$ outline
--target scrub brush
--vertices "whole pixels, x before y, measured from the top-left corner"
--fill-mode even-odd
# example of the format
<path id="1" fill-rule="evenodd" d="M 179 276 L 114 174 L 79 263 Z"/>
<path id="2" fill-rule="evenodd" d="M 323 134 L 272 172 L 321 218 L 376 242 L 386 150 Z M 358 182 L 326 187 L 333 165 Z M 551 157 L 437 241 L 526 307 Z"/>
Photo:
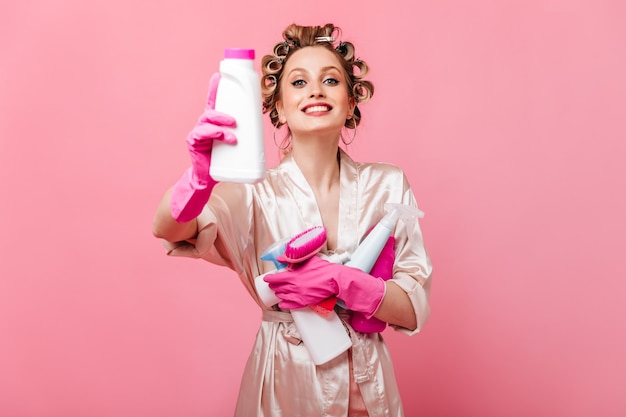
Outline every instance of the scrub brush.
<path id="1" fill-rule="evenodd" d="M 319 252 L 326 243 L 326 229 L 322 226 L 315 226 L 304 231 L 295 236 L 290 240 L 286 244 L 284 253 L 276 258 L 278 262 L 289 264 L 288 269 L 295 269 L 297 264 L 301 263 L 315 255 Z M 321 316 L 327 318 L 333 310 L 338 298 L 333 296 L 315 305 L 308 306 L 314 311 Z"/>
<path id="2" fill-rule="evenodd" d="M 310 258 L 319 252 L 326 243 L 326 229 L 322 226 L 316 226 L 299 233 L 287 242 L 284 253 L 276 258 L 280 263 L 286 263 L 293 267 L 293 264 L 298 264 Z"/>

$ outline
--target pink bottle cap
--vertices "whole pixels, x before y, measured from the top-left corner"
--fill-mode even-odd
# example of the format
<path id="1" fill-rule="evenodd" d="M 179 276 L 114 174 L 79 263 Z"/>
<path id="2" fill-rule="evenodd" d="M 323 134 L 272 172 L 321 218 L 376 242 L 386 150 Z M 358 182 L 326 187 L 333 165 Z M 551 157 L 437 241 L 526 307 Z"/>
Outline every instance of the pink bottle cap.
<path id="1" fill-rule="evenodd" d="M 237 59 L 246 59 L 255 60 L 255 49 L 233 48 L 227 48 L 224 52 L 224 58 Z"/>

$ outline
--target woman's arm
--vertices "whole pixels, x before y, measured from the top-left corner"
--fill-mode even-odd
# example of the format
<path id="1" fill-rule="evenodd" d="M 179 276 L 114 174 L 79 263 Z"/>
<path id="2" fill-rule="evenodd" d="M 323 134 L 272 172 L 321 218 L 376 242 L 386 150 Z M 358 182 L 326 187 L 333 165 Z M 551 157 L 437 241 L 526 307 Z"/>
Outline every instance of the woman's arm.
<path id="1" fill-rule="evenodd" d="M 422 329 L 429 320 L 430 312 L 429 296 L 432 279 L 432 264 L 424 246 L 424 242 L 418 218 L 413 221 L 402 219 L 397 223 L 395 234 L 396 239 L 393 278 L 386 282 L 386 294 L 374 316 L 388 323 L 397 330 L 410 335 L 417 333 Z M 406 176 L 403 173 L 403 194 L 401 203 L 417 210 L 418 206 Z"/>
<path id="2" fill-rule="evenodd" d="M 171 204 L 170 202 L 172 189 L 170 188 L 164 194 L 157 208 L 153 221 L 153 225 L 152 232 L 155 237 L 163 239 L 170 242 L 179 242 L 195 238 L 198 233 L 198 225 L 196 217 L 188 222 L 179 222 L 174 219 L 171 212 Z"/>
<path id="3" fill-rule="evenodd" d="M 414 308 L 406 292 L 393 282 L 386 282 L 386 290 L 384 298 L 374 316 L 379 320 L 411 330 L 417 329 L 417 322 Z"/>
<path id="4" fill-rule="evenodd" d="M 215 100 L 220 77 L 220 73 L 214 73 L 209 82 L 209 90 L 205 110 L 194 127 L 187 136 L 186 142 L 191 160 L 191 165 L 183 174 L 177 183 L 165 193 L 157 209 L 153 222 L 153 235 L 171 242 L 179 242 L 194 238 L 198 233 L 198 226 L 196 218 L 200 215 L 208 200 L 214 187 L 217 183 L 210 175 L 211 153 L 214 139 L 232 144 L 236 144 L 236 138 L 233 132 L 228 128 L 236 125 L 235 120 L 230 116 L 215 110 Z"/>

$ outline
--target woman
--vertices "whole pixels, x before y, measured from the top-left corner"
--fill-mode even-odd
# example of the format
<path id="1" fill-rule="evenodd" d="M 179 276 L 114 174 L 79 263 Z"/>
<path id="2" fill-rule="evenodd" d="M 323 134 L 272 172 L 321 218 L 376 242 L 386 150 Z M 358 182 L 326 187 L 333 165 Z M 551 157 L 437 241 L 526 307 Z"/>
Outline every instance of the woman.
<path id="1" fill-rule="evenodd" d="M 207 109 L 187 138 L 192 165 L 175 186 L 166 192 L 155 214 L 153 235 L 165 240 L 170 255 L 200 258 L 228 267 L 237 272 L 249 293 L 263 310 L 263 319 L 242 379 L 236 416 L 402 416 L 403 412 L 390 356 L 380 333 L 360 333 L 349 326 L 353 311 L 382 320 L 397 330 L 410 335 L 417 333 L 427 321 L 431 266 L 417 222 L 410 226 L 399 221 L 382 256 L 392 261 L 388 270 L 370 275 L 344 265 L 335 265 L 314 257 L 293 271 L 269 275 L 266 280 L 283 301 L 275 308 L 266 308 L 255 292 L 254 277 L 273 269 L 273 264 L 259 260 L 261 255 L 272 243 L 321 224 L 327 230 L 327 241 L 321 252 L 352 252 L 367 233 L 384 215 L 386 202 L 417 206 L 404 172 L 392 165 L 355 163 L 339 146 L 343 130 L 356 132 L 361 116 L 358 106 L 373 95 L 373 85 L 364 79 L 368 70 L 366 63 L 355 58 L 353 45 L 348 42 L 337 42 L 333 35 L 339 32 L 331 23 L 321 27 L 289 26 L 283 33 L 283 40 L 262 61 L 263 106 L 277 129 L 286 124 L 288 134 L 281 148 L 287 153 L 278 166 L 268 171 L 265 180 L 256 184 L 215 183 L 208 174 L 212 140 L 220 140 L 232 143 L 237 140 L 227 128 L 235 123 L 231 116 L 214 111 L 215 81 L 211 85 Z M 316 366 L 302 343 L 287 310 L 316 303 L 336 294 L 345 302 L 345 309 L 336 306 L 354 346 L 330 362 Z M 384 282 L 380 277 L 385 274 L 392 278 Z"/>

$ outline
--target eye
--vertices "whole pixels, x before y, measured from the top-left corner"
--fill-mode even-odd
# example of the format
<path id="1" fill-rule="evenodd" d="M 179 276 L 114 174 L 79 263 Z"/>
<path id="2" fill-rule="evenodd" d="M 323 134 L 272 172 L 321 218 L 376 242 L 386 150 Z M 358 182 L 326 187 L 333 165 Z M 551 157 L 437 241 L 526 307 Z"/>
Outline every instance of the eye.
<path id="1" fill-rule="evenodd" d="M 301 79 L 299 79 L 292 82 L 290 83 L 295 87 L 301 87 L 305 85 L 305 81 Z"/>
<path id="2" fill-rule="evenodd" d="M 335 85 L 339 84 L 339 80 L 338 80 L 334 78 L 328 78 L 324 80 L 324 83 L 327 84 L 331 85 Z"/>

